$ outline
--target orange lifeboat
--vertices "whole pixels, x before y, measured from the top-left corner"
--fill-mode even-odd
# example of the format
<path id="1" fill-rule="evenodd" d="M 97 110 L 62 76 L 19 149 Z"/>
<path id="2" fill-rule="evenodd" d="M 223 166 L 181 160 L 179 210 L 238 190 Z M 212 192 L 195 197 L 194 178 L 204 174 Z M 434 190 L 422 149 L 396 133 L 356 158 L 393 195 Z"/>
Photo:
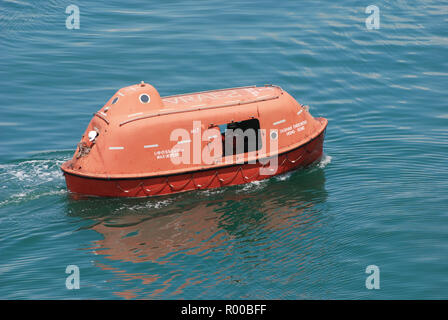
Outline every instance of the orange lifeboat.
<path id="1" fill-rule="evenodd" d="M 251 86 L 161 97 L 154 87 L 143 82 L 119 90 L 92 118 L 72 158 L 61 166 L 69 192 L 87 195 L 118 197 L 143 197 L 161 195 L 200 189 L 206 189 L 247 183 L 272 177 L 313 163 L 321 158 L 327 119 L 312 117 L 307 107 L 300 104 L 280 87 L 271 85 L 261 87 Z"/>

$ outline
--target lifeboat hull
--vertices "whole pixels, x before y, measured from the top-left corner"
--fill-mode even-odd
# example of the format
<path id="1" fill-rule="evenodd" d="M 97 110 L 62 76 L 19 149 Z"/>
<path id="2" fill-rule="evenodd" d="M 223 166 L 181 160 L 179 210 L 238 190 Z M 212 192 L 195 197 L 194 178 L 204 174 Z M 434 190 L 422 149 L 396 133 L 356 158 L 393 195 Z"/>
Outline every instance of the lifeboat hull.
<path id="1" fill-rule="evenodd" d="M 296 148 L 278 155 L 278 167 L 275 174 L 264 175 L 260 173 L 260 169 L 263 165 L 258 161 L 254 164 L 247 163 L 243 164 L 235 164 L 222 167 L 185 173 L 153 177 L 131 178 L 101 178 L 91 177 L 69 173 L 63 169 L 68 190 L 73 193 L 92 196 L 109 197 L 142 197 L 159 196 L 195 190 L 202 190 L 243 184 L 266 179 L 297 169 L 311 165 L 321 159 L 323 152 L 323 145 L 327 121 L 325 120 L 325 124 L 322 130 L 317 136 L 306 143 Z"/>

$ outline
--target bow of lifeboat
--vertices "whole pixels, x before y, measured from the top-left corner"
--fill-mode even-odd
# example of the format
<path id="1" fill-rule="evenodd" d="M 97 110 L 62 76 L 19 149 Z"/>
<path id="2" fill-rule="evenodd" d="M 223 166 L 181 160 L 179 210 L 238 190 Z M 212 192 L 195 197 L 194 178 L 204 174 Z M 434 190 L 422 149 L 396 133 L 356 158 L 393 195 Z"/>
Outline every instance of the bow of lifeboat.
<path id="1" fill-rule="evenodd" d="M 322 154 L 324 136 L 327 120 L 323 118 L 313 118 L 306 107 L 294 100 L 287 92 L 275 86 L 234 88 L 173 96 L 162 98 L 154 87 L 144 82 L 118 90 L 112 97 L 92 118 L 83 135 L 72 158 L 61 166 L 69 190 L 74 193 L 99 196 L 129 196 L 134 197 L 159 195 L 191 190 L 211 188 L 244 183 L 265 178 L 307 165 L 319 159 Z M 226 152 L 223 140 L 229 128 L 254 129 L 256 133 L 256 146 L 250 150 L 246 146 L 239 152 Z M 276 165 L 267 172 L 259 171 L 276 158 Z"/>

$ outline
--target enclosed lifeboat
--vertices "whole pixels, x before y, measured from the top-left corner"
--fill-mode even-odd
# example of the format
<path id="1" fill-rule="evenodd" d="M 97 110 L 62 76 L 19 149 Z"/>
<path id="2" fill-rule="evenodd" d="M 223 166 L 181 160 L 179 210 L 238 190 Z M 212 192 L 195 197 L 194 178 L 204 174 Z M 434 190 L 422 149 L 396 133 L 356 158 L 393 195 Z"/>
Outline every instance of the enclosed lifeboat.
<path id="1" fill-rule="evenodd" d="M 144 82 L 118 90 L 110 99 L 92 118 L 72 158 L 61 166 L 69 191 L 86 195 L 120 197 L 143 197 L 161 195 L 193 190 L 215 188 L 246 183 L 267 178 L 309 165 L 321 158 L 327 119 L 312 117 L 307 107 L 300 104 L 280 87 L 271 85 L 243 87 L 161 97 L 154 87 Z"/>

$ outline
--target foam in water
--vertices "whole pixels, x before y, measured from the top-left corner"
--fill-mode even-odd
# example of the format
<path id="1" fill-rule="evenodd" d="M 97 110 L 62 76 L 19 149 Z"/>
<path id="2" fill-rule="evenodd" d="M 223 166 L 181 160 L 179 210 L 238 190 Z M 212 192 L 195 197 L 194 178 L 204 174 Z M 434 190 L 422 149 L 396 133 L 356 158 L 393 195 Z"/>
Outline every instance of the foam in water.
<path id="1" fill-rule="evenodd" d="M 61 160 L 28 160 L 16 164 L 12 164 L 0 165 L 0 176 L 4 181 L 13 180 L 24 182 L 28 184 L 40 185 L 57 179 L 62 180 L 63 175 L 59 168 L 59 166 L 65 161 Z"/>
<path id="2" fill-rule="evenodd" d="M 293 172 L 287 172 L 287 173 L 276 176 L 275 177 L 276 180 L 279 181 L 285 181 L 289 179 L 291 177 L 292 173 Z"/>
<path id="3" fill-rule="evenodd" d="M 244 192 L 249 192 L 256 191 L 262 189 L 266 186 L 268 179 L 264 179 L 266 180 L 258 180 L 241 185 L 242 187 L 241 191 Z"/>
<path id="4" fill-rule="evenodd" d="M 326 167 L 327 165 L 331 163 L 332 157 L 326 154 L 324 154 L 321 159 L 320 161 L 317 165 L 317 167 L 321 168 L 322 169 Z"/>
<path id="5" fill-rule="evenodd" d="M 174 200 L 170 199 L 159 200 L 161 199 L 155 199 L 147 198 L 151 200 L 149 200 L 142 204 L 137 204 L 129 206 L 123 205 L 125 206 L 120 207 L 118 211 L 119 211 L 125 208 L 129 210 L 133 210 L 135 211 L 145 209 L 160 209 L 165 207 L 171 204 Z"/>
<path id="6" fill-rule="evenodd" d="M 201 190 L 200 192 L 206 196 L 211 196 L 220 194 L 224 192 L 225 190 L 225 188 L 219 187 L 221 188 L 217 188 Z"/>
<path id="7" fill-rule="evenodd" d="M 0 165 L 0 181 L 4 184 L 1 188 L 0 198 L 5 199 L 0 202 L 0 207 L 11 203 L 19 203 L 25 200 L 34 200 L 43 196 L 47 196 L 57 194 L 63 194 L 67 192 L 63 187 L 63 176 L 59 166 L 66 160 L 52 159 L 41 159 L 37 160 L 27 160 L 16 163 L 6 164 Z"/>

